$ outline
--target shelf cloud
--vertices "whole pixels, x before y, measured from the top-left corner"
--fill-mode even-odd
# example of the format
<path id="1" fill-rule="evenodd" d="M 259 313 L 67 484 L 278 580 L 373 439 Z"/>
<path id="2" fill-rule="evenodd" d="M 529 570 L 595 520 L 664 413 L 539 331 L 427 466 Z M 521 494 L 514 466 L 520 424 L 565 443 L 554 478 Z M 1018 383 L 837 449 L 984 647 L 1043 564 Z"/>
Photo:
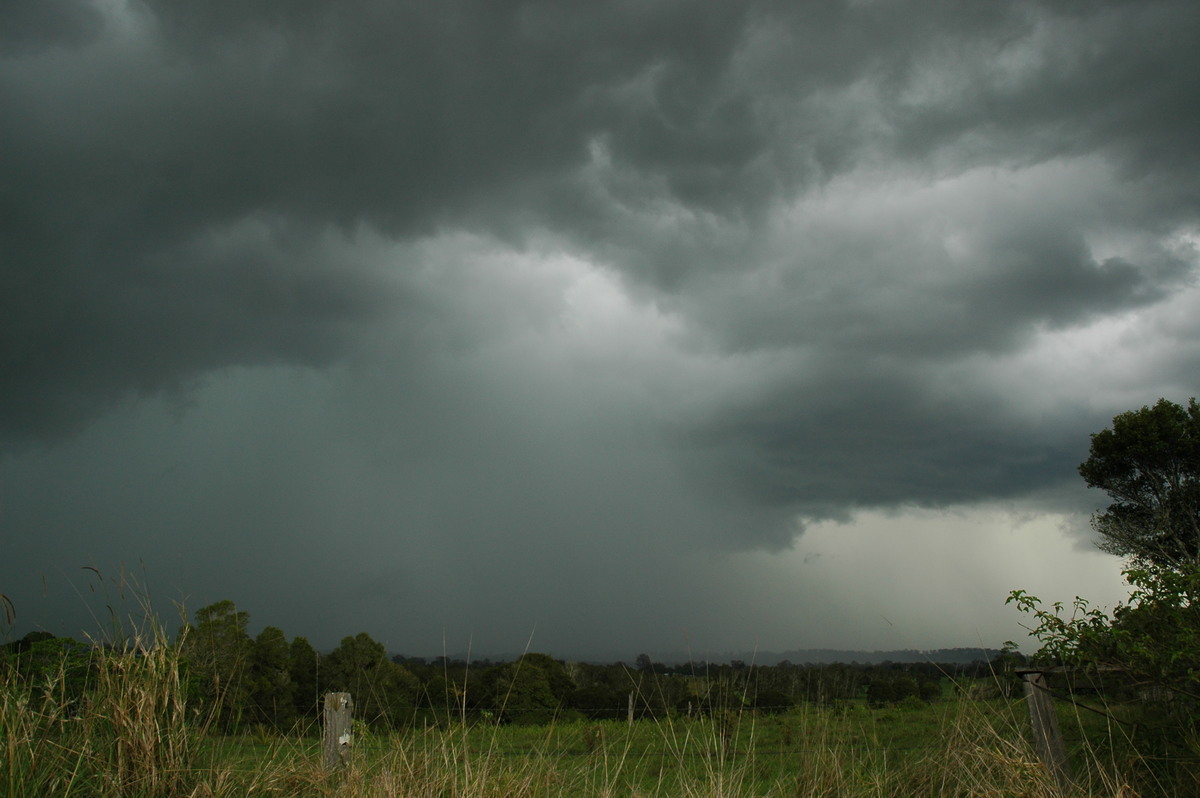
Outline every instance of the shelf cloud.
<path id="1" fill-rule="evenodd" d="M 961 590 L 962 570 L 1016 589 L 1026 574 L 975 558 L 1001 535 L 1061 535 L 1062 574 L 1079 568 L 1078 588 L 1118 594 L 1117 562 L 1088 553 L 1087 513 L 1102 503 L 1075 473 L 1093 433 L 1120 411 L 1197 394 L 1200 131 L 1200 13 L 1191 1 L 969 4 L 860 0 L 841 2 L 343 2 L 18 1 L 0 33 L 0 587 L 18 605 L 19 622 L 42 628 L 76 624 L 84 564 L 139 563 L 152 593 L 196 605 L 231 597 L 262 623 L 327 644 L 366 628 L 394 649 L 430 654 L 448 633 L 497 650 L 519 649 L 532 628 L 562 655 L 634 654 L 627 647 L 676 649 L 685 628 L 703 648 L 961 645 L 1012 632 L 1001 593 L 959 598 L 978 611 L 947 632 L 914 609 L 902 640 L 873 638 L 873 607 L 793 621 L 778 591 L 832 591 L 850 605 L 880 580 L 876 564 L 832 586 L 819 577 L 820 550 L 863 535 L 886 546 L 920 538 L 910 519 L 963 519 L 953 562 L 914 550 L 898 561 L 935 597 Z"/>

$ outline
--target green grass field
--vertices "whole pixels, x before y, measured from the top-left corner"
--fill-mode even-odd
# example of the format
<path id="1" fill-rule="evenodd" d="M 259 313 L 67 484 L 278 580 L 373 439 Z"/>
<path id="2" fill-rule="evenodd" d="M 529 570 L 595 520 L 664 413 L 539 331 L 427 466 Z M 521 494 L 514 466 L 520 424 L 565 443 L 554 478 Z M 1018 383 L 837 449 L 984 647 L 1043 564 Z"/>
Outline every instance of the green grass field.
<path id="1" fill-rule="evenodd" d="M 574 722 L 532 726 L 455 723 L 383 733 L 357 723 L 350 760 L 331 773 L 323 769 L 318 730 L 314 727 L 283 735 L 263 729 L 233 736 L 215 734 L 206 717 L 185 700 L 176 648 L 157 643 L 103 653 L 83 701 L 68 698 L 69 668 L 32 682 L 11 669 L 0 669 L 0 794 L 17 798 L 49 796 L 95 796 L 99 798 L 172 798 L 176 796 L 607 796 L 1050 796 L 1067 795 L 1135 796 L 1196 794 L 1196 779 L 1186 770 L 1158 768 L 1128 744 L 1125 727 L 1104 716 L 1060 703 L 1062 724 L 1071 752 L 1075 783 L 1064 792 L 1041 766 L 1030 744 L 1024 702 L 946 686 L 943 699 L 932 703 L 910 698 L 895 706 L 873 708 L 858 700 L 830 706 L 801 705 L 777 716 L 730 708 L 706 717 Z"/>
<path id="2" fill-rule="evenodd" d="M 655 795 L 670 796 L 995 794 L 989 789 L 977 790 L 966 783 L 986 770 L 993 784 L 999 772 L 1027 794 L 1054 794 L 1050 784 L 1017 733 L 1011 742 L 996 733 L 996 724 L 1011 724 L 1008 704 L 947 703 L 879 709 L 853 704 L 835 708 L 798 708 L 786 714 L 767 717 L 731 713 L 717 718 L 590 722 L 543 726 L 486 726 L 416 729 L 381 736 L 360 730 L 351 761 L 343 771 L 327 777 L 318 770 L 319 742 L 315 739 L 258 737 L 216 738 L 206 741 L 203 770 L 249 794 L 412 795 Z"/>
<path id="3" fill-rule="evenodd" d="M 759 717 L 747 712 L 713 718 L 591 722 L 534 726 L 486 726 L 416 729 L 385 735 L 360 732 L 349 764 L 331 776 L 319 770 L 318 739 L 237 737 L 209 740 L 203 771 L 227 788 L 224 794 L 454 796 L 755 796 L 1064 795 L 1040 765 L 1024 734 L 1024 705 L 1019 701 L 952 699 L 930 705 L 914 702 L 902 706 L 873 709 L 855 701 L 838 707 L 800 707 L 782 715 Z M 1075 745 L 1077 786 L 1069 794 L 1134 796 L 1123 779 Z"/>

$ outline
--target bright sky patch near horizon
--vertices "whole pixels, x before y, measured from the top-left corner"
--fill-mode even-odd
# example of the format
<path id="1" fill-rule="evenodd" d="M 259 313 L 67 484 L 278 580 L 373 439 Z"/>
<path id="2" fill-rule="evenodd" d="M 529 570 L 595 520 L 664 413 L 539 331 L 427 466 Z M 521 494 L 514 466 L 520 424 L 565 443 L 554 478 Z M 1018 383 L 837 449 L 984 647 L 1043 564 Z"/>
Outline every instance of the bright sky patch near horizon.
<path id="1" fill-rule="evenodd" d="M 0 543 L 0 588 L 19 613 L 8 634 L 94 630 L 124 565 L 163 613 L 232 598 L 252 619 L 325 647 L 365 630 L 396 653 L 549 651 L 561 657 L 631 658 L 640 652 L 993 647 L 1023 634 L 1007 591 L 1110 605 L 1124 595 L 1118 560 L 1095 551 L 1087 518 L 1107 502 L 1077 476 L 1089 441 L 1118 412 L 1200 394 L 1200 106 L 1200 8 L 1192 2 L 645 2 L 215 2 L 15 0 L 0 27 Z"/>

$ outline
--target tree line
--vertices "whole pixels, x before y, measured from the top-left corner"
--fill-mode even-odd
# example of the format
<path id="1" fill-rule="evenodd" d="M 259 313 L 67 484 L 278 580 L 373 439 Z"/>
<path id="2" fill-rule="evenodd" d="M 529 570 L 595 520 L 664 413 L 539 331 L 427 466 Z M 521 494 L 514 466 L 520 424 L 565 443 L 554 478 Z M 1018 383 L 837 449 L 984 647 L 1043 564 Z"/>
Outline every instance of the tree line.
<path id="1" fill-rule="evenodd" d="M 426 658 L 392 655 L 366 632 L 346 637 L 329 653 L 318 652 L 305 637 L 288 638 L 280 628 L 269 625 L 253 636 L 248 632 L 249 614 L 227 599 L 199 609 L 177 637 L 189 703 L 224 731 L 260 727 L 287 730 L 316 720 L 324 692 L 350 692 L 355 703 L 355 716 L 379 728 L 460 722 L 543 724 L 553 721 L 624 718 L 631 709 L 638 718 L 690 713 L 697 715 L 732 709 L 775 714 L 803 702 L 825 705 L 861 698 L 875 705 L 940 699 L 945 676 L 967 679 L 992 674 L 994 662 L 959 663 L 795 664 L 786 661 L 766 667 L 735 660 L 728 663 L 695 662 L 667 665 L 640 654 L 633 664 L 570 662 L 532 651 L 512 661 L 464 660 L 445 657 Z M 65 674 L 68 692 L 85 693 L 92 646 L 37 631 L 5 647 L 7 667 Z"/>

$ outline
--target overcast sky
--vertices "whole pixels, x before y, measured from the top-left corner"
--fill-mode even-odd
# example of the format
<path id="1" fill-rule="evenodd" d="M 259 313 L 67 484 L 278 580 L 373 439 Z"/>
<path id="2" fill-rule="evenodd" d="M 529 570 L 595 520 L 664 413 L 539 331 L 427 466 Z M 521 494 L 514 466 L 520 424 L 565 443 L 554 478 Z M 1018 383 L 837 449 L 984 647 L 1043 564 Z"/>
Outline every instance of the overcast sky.
<path id="1" fill-rule="evenodd" d="M 1108 503 L 1077 476 L 1092 434 L 1124 410 L 1200 394 L 1200 4 L 1179 2 L 726 1 L 341 0 L 7 0 L 0 35 L 0 584 L 18 613 L 6 636 L 40 628 L 70 635 L 130 606 L 116 585 L 123 565 L 164 616 L 228 598 L 250 613 L 252 632 L 271 624 L 324 648 L 363 630 L 399 653 L 546 651 L 561 657 L 630 658 L 640 652 L 994 646 L 1022 634 L 1007 591 L 1111 603 L 1124 595 L 1119 560 L 1094 550 L 1088 515 Z"/>

